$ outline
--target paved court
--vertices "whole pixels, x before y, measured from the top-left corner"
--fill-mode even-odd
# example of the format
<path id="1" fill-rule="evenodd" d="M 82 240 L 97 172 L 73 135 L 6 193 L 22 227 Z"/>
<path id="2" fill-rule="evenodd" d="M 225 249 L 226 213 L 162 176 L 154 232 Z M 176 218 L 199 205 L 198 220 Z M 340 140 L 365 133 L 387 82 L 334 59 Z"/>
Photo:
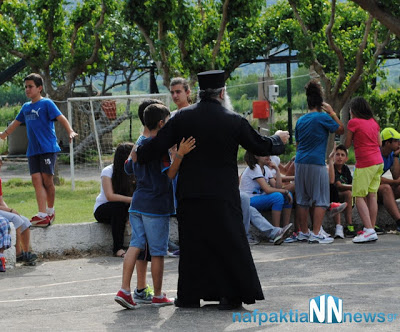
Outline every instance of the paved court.
<path id="1" fill-rule="evenodd" d="M 160 308 L 143 305 L 140 309 L 132 311 L 125 310 L 114 302 L 113 298 L 120 286 L 122 267 L 122 259 L 112 257 L 98 257 L 42 262 L 35 267 L 19 266 L 0 275 L 0 331 L 46 330 L 53 331 L 198 331 L 313 331 L 317 330 L 328 331 L 400 331 L 400 317 L 394 318 L 393 314 L 400 315 L 400 235 L 385 234 L 376 243 L 353 245 L 350 239 L 340 240 L 331 245 L 313 245 L 302 243 L 277 246 L 267 244 L 251 247 L 266 299 L 251 305 L 246 305 L 236 313 L 217 310 L 216 303 L 203 303 L 201 309 L 183 309 L 172 306 Z M 342 300 L 342 312 L 348 316 L 345 324 L 327 324 L 299 322 L 309 314 L 309 300 L 324 294 L 330 294 Z M 165 268 L 164 289 L 169 296 L 176 296 L 178 258 L 165 258 Z M 366 322 L 366 317 L 372 319 L 375 313 L 375 322 Z"/>

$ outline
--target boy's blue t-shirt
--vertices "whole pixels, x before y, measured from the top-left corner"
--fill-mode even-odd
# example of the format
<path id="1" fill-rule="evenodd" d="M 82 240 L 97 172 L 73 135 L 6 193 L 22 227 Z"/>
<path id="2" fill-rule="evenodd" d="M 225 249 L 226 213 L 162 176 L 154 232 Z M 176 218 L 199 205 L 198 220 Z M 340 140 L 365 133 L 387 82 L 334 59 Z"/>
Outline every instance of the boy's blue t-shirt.
<path id="1" fill-rule="evenodd" d="M 129 174 L 134 174 L 136 178 L 136 188 L 131 201 L 129 212 L 135 212 L 152 216 L 168 216 L 175 213 L 173 194 L 172 182 L 165 172 L 170 167 L 171 161 L 167 150 L 161 159 L 144 164 L 134 163 L 129 158 L 125 165 L 125 171 Z M 144 138 L 137 142 L 138 145 L 144 145 L 152 139 L 150 138 Z"/>
<path id="2" fill-rule="evenodd" d="M 394 153 L 393 151 L 386 157 L 382 155 L 383 161 L 384 161 L 384 165 L 383 174 L 392 167 L 392 166 L 394 162 Z"/>
<path id="3" fill-rule="evenodd" d="M 57 139 L 55 131 L 54 122 L 57 117 L 62 114 L 53 101 L 47 98 L 43 98 L 34 103 L 28 102 L 24 104 L 16 118 L 17 121 L 26 124 L 28 143 L 27 156 L 30 156 L 47 153 L 53 153 L 58 152 L 61 150 L 57 142 Z"/>
<path id="4" fill-rule="evenodd" d="M 339 124 L 332 119 L 328 114 L 320 112 L 311 112 L 300 117 L 296 124 L 295 131 L 295 136 L 297 144 L 297 149 L 295 161 L 297 163 L 308 164 L 325 165 L 325 157 L 326 149 L 329 133 L 333 133 L 339 128 Z"/>

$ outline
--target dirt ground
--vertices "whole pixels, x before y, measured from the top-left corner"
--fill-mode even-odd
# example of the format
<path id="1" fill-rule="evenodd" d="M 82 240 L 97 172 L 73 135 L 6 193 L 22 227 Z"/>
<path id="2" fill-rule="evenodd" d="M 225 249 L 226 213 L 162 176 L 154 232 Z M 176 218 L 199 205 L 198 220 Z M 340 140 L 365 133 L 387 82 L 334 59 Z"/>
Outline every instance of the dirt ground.
<path id="1" fill-rule="evenodd" d="M 0 176 L 2 180 L 6 182 L 7 180 L 15 178 L 19 178 L 25 180 L 30 180 L 31 178 L 29 171 L 28 162 L 26 158 L 8 159 L 3 157 L 3 165 L 1 169 Z M 100 175 L 101 171 L 98 167 L 94 166 L 86 166 L 88 167 L 77 166 L 75 169 L 75 180 L 91 180 L 100 181 Z M 67 180 L 71 180 L 71 172 L 70 165 L 63 164 L 59 164 L 59 176 Z"/>
<path id="2" fill-rule="evenodd" d="M 3 156 L 3 165 L 1 169 L 0 176 L 3 181 L 8 181 L 9 179 L 18 178 L 25 180 L 30 180 L 31 178 L 29 172 L 28 162 L 26 158 L 8 159 Z M 100 177 L 101 171 L 98 167 L 94 166 L 79 166 L 79 165 L 75 167 L 75 179 L 88 181 L 89 180 L 100 181 Z M 71 172 L 70 165 L 63 164 L 59 164 L 59 175 L 66 180 L 71 180 Z M 241 174 L 247 165 L 238 165 L 238 173 Z"/>

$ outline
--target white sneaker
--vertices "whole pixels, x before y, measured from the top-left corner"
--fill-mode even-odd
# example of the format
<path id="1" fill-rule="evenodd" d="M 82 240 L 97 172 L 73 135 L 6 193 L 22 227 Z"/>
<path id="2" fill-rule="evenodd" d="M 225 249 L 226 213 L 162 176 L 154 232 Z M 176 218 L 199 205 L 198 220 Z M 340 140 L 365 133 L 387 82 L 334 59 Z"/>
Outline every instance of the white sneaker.
<path id="1" fill-rule="evenodd" d="M 337 226 L 336 224 L 336 228 L 334 238 L 339 238 L 344 239 L 344 235 L 343 226 L 338 224 Z"/>
<path id="2" fill-rule="evenodd" d="M 297 241 L 301 242 L 305 242 L 309 240 L 310 234 L 310 230 L 308 233 L 304 233 L 300 231 L 299 232 L 297 237 Z"/>
<path id="3" fill-rule="evenodd" d="M 317 235 L 315 235 L 311 230 L 310 235 L 308 242 L 311 243 L 328 244 L 332 243 L 334 240 L 333 238 L 324 236 L 321 232 Z"/>
<path id="4" fill-rule="evenodd" d="M 331 237 L 331 235 L 324 230 L 322 226 L 320 228 L 320 232 L 323 236 L 327 237 Z"/>
<path id="5" fill-rule="evenodd" d="M 362 243 L 374 241 L 378 240 L 378 237 L 375 231 L 376 230 L 369 231 L 371 230 L 365 230 L 367 231 L 362 231 L 360 234 L 353 238 L 353 243 Z"/>

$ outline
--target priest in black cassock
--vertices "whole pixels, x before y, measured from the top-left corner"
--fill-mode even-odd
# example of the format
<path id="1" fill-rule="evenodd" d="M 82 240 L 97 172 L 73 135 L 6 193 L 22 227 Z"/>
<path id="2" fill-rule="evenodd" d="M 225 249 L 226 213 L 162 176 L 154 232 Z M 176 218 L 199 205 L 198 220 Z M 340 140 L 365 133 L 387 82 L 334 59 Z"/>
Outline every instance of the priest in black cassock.
<path id="1" fill-rule="evenodd" d="M 143 163 L 160 157 L 161 153 L 181 141 L 183 137 L 187 138 L 193 136 L 196 140 L 196 148 L 184 157 L 179 172 L 177 191 L 178 206 L 177 212 L 180 252 L 178 288 L 178 296 L 174 304 L 179 307 L 199 307 L 201 298 L 205 301 L 219 301 L 219 309 L 233 309 L 239 307 L 244 303 L 251 304 L 264 297 L 248 243 L 243 223 L 238 185 L 237 153 L 239 145 L 259 156 L 280 154 L 284 152 L 284 146 L 289 136 L 288 132 L 279 131 L 271 137 L 261 136 L 253 129 L 246 119 L 233 111 L 225 87 L 224 71 L 214 70 L 198 74 L 199 90 L 199 101 L 195 104 L 180 110 L 159 132 L 148 144 L 138 147 L 137 152 L 138 162 Z"/>

